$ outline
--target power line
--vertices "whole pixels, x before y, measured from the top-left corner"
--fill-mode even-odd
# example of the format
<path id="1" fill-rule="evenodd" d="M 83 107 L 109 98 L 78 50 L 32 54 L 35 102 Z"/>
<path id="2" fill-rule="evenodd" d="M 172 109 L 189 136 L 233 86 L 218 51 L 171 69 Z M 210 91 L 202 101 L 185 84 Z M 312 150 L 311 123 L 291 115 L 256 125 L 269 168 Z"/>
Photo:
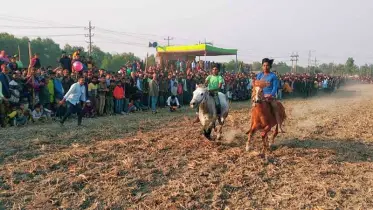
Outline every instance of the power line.
<path id="1" fill-rule="evenodd" d="M 0 15 L 1 20 L 6 20 L 12 22 L 16 22 L 33 23 L 39 24 L 43 23 L 49 25 L 61 25 L 70 26 L 79 27 L 76 25 L 69 24 L 63 23 L 64 24 L 60 23 L 51 21 L 43 21 L 35 19 L 28 17 L 19 17 L 7 15 Z"/>
<path id="2" fill-rule="evenodd" d="M 110 40 L 114 42 L 124 42 L 120 40 L 120 39 L 109 37 L 104 36 L 99 34 L 95 34 L 95 37 L 100 38 L 101 38 L 105 41 Z M 133 42 L 125 42 L 123 43 L 139 44 L 137 45 L 147 46 L 147 45 L 143 43 Z"/>
<path id="3" fill-rule="evenodd" d="M 151 41 L 153 42 L 158 40 L 155 39 L 147 38 L 134 35 L 126 33 L 127 32 L 120 32 L 109 30 L 100 29 L 99 27 L 96 27 L 96 29 L 102 32 L 120 37 L 124 36 L 133 37 L 135 39 L 146 40 L 147 42 Z"/>
<path id="4" fill-rule="evenodd" d="M 52 29 L 65 28 L 63 29 L 72 28 L 82 28 L 84 27 L 72 26 L 59 26 L 61 27 L 53 26 L 48 27 L 38 26 L 22 26 L 6 25 L 0 25 L 0 27 L 12 28 L 23 29 Z"/>
<path id="5" fill-rule="evenodd" d="M 135 46 L 144 47 L 148 48 L 148 46 L 142 43 L 132 42 L 124 42 L 114 38 L 114 39 L 110 37 L 101 36 L 100 34 L 96 34 L 95 36 L 96 38 L 100 38 L 100 37 L 105 41 L 98 41 L 101 43 L 109 43 L 120 44 L 131 45 Z"/>
<path id="6" fill-rule="evenodd" d="M 120 35 L 135 36 L 150 36 L 157 37 L 161 38 L 164 37 L 164 36 L 152 34 L 145 33 L 141 33 L 125 32 L 117 31 L 103 28 L 99 27 L 97 27 L 97 30 L 105 31 L 113 33 L 122 34 Z"/>
<path id="7" fill-rule="evenodd" d="M 17 35 L 15 36 L 23 37 L 27 36 L 28 37 L 48 37 L 46 38 L 51 37 L 57 37 L 72 36 L 81 36 L 86 34 L 56 34 L 54 35 Z"/>
<path id="8" fill-rule="evenodd" d="M 107 32 L 111 34 L 128 36 L 133 37 L 137 39 L 141 39 L 149 41 L 157 41 L 159 44 L 159 39 L 163 39 L 164 35 L 159 35 L 147 33 L 138 33 L 128 32 L 118 31 L 107 29 L 100 27 L 96 27 L 96 31 L 97 30 L 104 32 Z M 179 40 L 183 40 L 192 41 L 193 43 L 197 42 L 193 39 L 181 37 L 177 37 L 173 36 L 173 38 L 177 38 Z M 183 44 L 185 44 L 184 42 Z"/>
<path id="9" fill-rule="evenodd" d="M 139 47 L 148 48 L 148 46 L 140 44 L 128 42 L 124 42 L 112 41 L 96 41 L 96 43 L 103 43 L 108 44 L 123 45 L 129 45 Z"/>
<path id="10" fill-rule="evenodd" d="M 85 30 L 88 30 L 88 34 L 84 34 L 86 35 L 84 36 L 89 38 L 89 41 L 86 43 L 89 43 L 89 56 L 91 56 L 92 50 L 92 38 L 94 35 L 93 33 L 92 35 L 92 30 L 96 28 L 94 27 L 92 27 L 91 22 L 92 21 L 89 21 L 89 25 L 87 29 L 86 27 Z"/>

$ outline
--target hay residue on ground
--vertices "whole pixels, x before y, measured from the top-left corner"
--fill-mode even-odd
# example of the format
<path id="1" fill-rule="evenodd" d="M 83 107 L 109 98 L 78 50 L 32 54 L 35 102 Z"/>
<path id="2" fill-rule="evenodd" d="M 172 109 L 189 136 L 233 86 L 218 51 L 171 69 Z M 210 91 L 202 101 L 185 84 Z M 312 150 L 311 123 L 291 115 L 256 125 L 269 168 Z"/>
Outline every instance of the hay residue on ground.
<path id="1" fill-rule="evenodd" d="M 261 159 L 255 152 L 247 153 L 244 149 L 250 116 L 248 103 L 235 103 L 222 140 L 217 142 L 209 142 L 200 135 L 198 125 L 192 125 L 193 111 L 185 109 L 178 113 L 169 113 L 164 110 L 158 115 L 140 113 L 128 116 L 121 116 L 84 121 L 86 128 L 78 129 L 73 126 L 75 121 L 67 124 L 68 132 L 54 124 L 38 126 L 31 126 L 19 129 L 0 130 L 1 141 L 0 150 L 0 209 L 154 209 L 345 209 L 373 209 L 373 162 L 373 135 L 373 100 L 370 85 L 355 85 L 346 88 L 330 95 L 311 99 L 292 99 L 284 102 L 289 116 L 285 126 L 286 134 L 282 134 L 277 138 L 275 148 L 267 160 Z M 261 144 L 257 136 L 255 148 L 259 151 Z"/>

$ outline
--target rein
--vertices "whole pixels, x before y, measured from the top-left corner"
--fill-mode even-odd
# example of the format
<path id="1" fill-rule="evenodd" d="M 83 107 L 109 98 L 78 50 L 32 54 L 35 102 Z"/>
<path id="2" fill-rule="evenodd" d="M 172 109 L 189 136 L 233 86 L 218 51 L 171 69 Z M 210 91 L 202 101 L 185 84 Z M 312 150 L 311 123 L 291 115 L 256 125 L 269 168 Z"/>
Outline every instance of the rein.
<path id="1" fill-rule="evenodd" d="M 205 112 L 209 112 L 208 110 L 208 106 L 207 102 L 209 95 L 208 91 L 206 91 L 205 90 L 204 95 L 202 99 L 199 103 L 198 105 L 200 108 L 201 109 Z"/>

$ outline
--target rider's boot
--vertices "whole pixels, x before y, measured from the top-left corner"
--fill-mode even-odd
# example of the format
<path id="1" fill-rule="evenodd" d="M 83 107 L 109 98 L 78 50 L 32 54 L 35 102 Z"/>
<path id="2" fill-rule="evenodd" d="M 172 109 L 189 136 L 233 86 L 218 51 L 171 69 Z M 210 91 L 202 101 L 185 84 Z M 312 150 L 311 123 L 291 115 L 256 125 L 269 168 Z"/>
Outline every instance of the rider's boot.
<path id="1" fill-rule="evenodd" d="M 215 93 L 214 96 L 215 105 L 216 105 L 217 116 L 220 116 L 221 112 L 221 106 L 220 101 L 218 95 L 218 93 Z"/>

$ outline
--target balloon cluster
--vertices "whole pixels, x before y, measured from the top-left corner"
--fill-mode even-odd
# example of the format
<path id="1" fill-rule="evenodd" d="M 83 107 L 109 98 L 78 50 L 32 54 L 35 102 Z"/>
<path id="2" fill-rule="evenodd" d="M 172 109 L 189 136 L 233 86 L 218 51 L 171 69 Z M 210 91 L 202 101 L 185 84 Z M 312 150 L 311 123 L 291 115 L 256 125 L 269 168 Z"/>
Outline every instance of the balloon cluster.
<path id="1" fill-rule="evenodd" d="M 75 61 L 73 64 L 73 70 L 77 72 L 79 72 L 83 70 L 83 64 L 79 61 Z"/>

